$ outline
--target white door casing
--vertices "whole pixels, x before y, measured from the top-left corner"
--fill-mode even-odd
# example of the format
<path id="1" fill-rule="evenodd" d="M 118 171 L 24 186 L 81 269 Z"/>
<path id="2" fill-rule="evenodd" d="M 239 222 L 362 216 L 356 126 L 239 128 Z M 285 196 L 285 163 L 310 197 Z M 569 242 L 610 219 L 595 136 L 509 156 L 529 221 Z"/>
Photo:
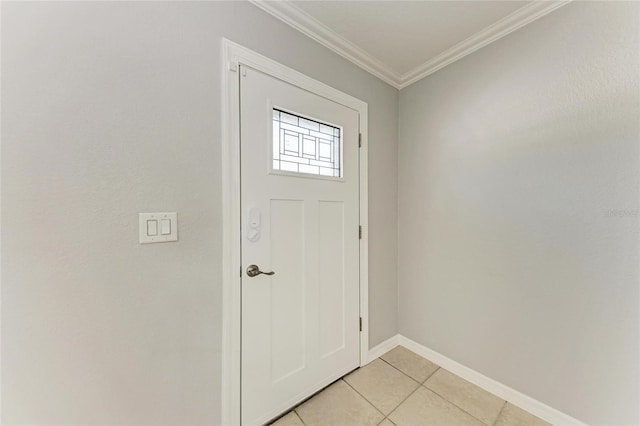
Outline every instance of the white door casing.
<path id="1" fill-rule="evenodd" d="M 242 362 L 241 407 L 243 424 L 251 425 L 264 423 L 324 386 L 359 366 L 359 231 L 358 112 L 241 64 L 240 68 L 241 170 L 242 264 L 245 272 L 242 276 Z M 288 159 L 343 167 L 343 176 L 330 178 L 307 173 L 274 171 L 274 155 L 280 157 L 279 151 L 289 153 Z M 275 275 L 249 276 L 246 271 L 251 263 L 266 271 L 275 271 Z M 330 132 L 340 132 L 340 144 L 334 143 L 335 151 L 320 140 L 334 139 L 320 131 Z M 290 122 L 306 125 L 316 131 L 277 121 L 273 132 L 274 107 L 276 117 L 285 116 Z M 319 170 L 319 166 L 286 162 L 289 166 Z M 288 145 L 280 141 L 280 133 L 291 132 Z M 320 163 L 318 150 L 335 161 Z M 295 135 L 294 128 L 311 135 Z M 294 113 L 316 121 L 301 119 Z M 289 130 L 276 130 L 287 125 Z"/>
<path id="2" fill-rule="evenodd" d="M 362 239 L 355 243 L 358 247 L 359 267 L 359 294 L 350 298 L 346 290 L 344 302 L 350 306 L 359 303 L 360 318 L 362 316 L 362 332 L 354 337 L 348 337 L 349 333 L 357 332 L 357 316 L 352 328 L 346 328 L 350 313 L 345 312 L 343 316 L 331 316 L 330 321 L 324 323 L 325 333 L 321 333 L 320 321 L 317 316 L 322 313 L 317 307 L 305 305 L 307 319 L 303 326 L 300 322 L 291 321 L 283 322 L 281 318 L 288 318 L 289 313 L 281 317 L 280 323 L 284 323 L 285 329 L 282 335 L 294 332 L 303 333 L 312 332 L 316 333 L 316 340 L 324 342 L 325 349 L 330 348 L 333 343 L 333 349 L 342 348 L 334 351 L 328 350 L 322 351 L 322 344 L 308 346 L 303 349 L 310 354 L 316 353 L 316 363 L 312 362 L 310 358 L 304 360 L 304 368 L 298 368 L 288 367 L 286 362 L 275 363 L 264 354 L 266 349 L 258 344 L 253 352 L 259 352 L 264 356 L 256 358 L 258 364 L 263 363 L 263 367 L 267 365 L 271 379 L 279 374 L 276 381 L 270 379 L 270 383 L 276 382 L 277 389 L 272 394 L 281 394 L 287 396 L 287 392 L 292 392 L 294 382 L 313 382 L 313 375 L 308 371 L 315 371 L 317 380 L 314 384 L 306 388 L 322 387 L 326 380 L 336 378 L 351 369 L 367 363 L 368 337 L 368 259 L 367 243 L 368 239 L 367 198 L 367 105 L 363 102 L 307 77 L 299 73 L 227 40 L 223 40 L 223 120 L 222 169 L 223 185 L 223 266 L 223 318 L 222 375 L 222 424 L 236 425 L 240 423 L 240 379 L 241 361 L 240 357 L 241 335 L 240 331 L 241 315 L 241 283 L 239 271 L 240 265 L 240 229 L 245 227 L 246 223 L 240 223 L 240 79 L 242 65 L 246 65 L 247 72 L 261 74 L 260 71 L 276 78 L 277 84 L 286 85 L 293 91 L 304 89 L 305 96 L 321 96 L 325 105 L 337 104 L 338 109 L 345 107 L 357 112 L 356 126 L 346 126 L 342 128 L 358 128 L 358 120 L 361 134 L 362 146 L 355 154 L 355 174 L 350 177 L 349 172 L 354 170 L 348 163 L 354 160 L 345 160 L 345 181 L 359 181 L 359 214 L 352 216 L 363 226 Z M 329 218 L 339 218 L 342 213 L 344 219 L 342 234 L 347 236 L 347 222 L 355 220 L 348 215 L 344 215 L 344 205 L 339 206 L 342 201 L 329 198 L 335 195 L 335 191 L 325 191 L 325 194 L 320 193 L 315 201 L 316 210 L 314 216 L 325 218 L 324 223 L 330 222 Z M 310 224 L 310 217 L 305 218 L 305 214 L 291 214 L 300 212 L 300 205 L 306 203 L 305 197 L 296 198 L 291 193 L 272 197 L 276 200 L 267 202 L 269 210 L 272 206 L 279 214 L 273 217 L 284 217 L 288 215 L 292 218 L 298 217 L 298 226 L 303 227 L 303 220 Z M 266 101 L 259 107 L 265 112 L 260 126 L 264 129 L 271 129 L 271 123 L 270 116 L 266 114 L 273 105 L 301 114 L 322 120 L 322 107 L 315 116 L 312 111 L 305 111 L 306 105 L 292 106 L 288 107 L 272 100 Z M 331 245 L 335 246 L 336 235 L 331 236 L 329 232 L 316 232 L 315 243 L 311 246 L 310 251 L 316 250 L 316 255 L 325 247 L 325 264 L 329 256 L 336 257 Z M 248 265 L 250 261 L 246 261 L 242 272 L 245 287 L 250 283 L 255 283 L 256 295 L 270 293 L 271 284 L 263 284 L 270 281 L 269 277 L 261 276 L 247 279 L 244 271 Z M 336 285 L 319 287 L 317 283 L 323 280 L 332 282 L 330 273 L 323 278 L 322 274 L 316 274 L 317 278 L 315 284 L 310 280 L 307 292 L 325 290 L 325 297 L 335 298 Z M 334 185 L 349 186 L 341 182 L 329 181 L 314 178 L 286 177 L 287 179 L 302 182 L 324 188 Z M 256 416 L 253 421 L 243 416 L 242 423 L 247 424 L 269 420 L 268 416 L 278 414 L 280 410 L 288 407 L 278 408 L 276 402 L 272 401 L 267 404 L 272 409 L 270 414 L 263 414 L 262 417 Z M 270 249 L 272 244 L 278 246 L 287 247 L 291 245 L 291 232 L 286 234 L 284 238 L 277 238 L 275 243 L 268 239 L 262 240 L 269 232 L 268 228 L 265 235 L 262 235 L 260 241 L 267 241 Z M 326 330 L 336 330 L 338 322 L 345 324 L 345 336 L 338 336 L 340 341 L 344 337 L 345 344 L 336 344 L 335 333 L 330 333 Z M 301 351 L 300 340 L 298 340 L 297 353 L 295 344 L 292 352 L 285 352 L 291 361 L 297 355 L 299 361 Z M 267 217 L 269 226 L 264 226 L 263 229 L 271 227 L 271 217 L 263 216 L 264 205 L 259 208 L 261 215 L 260 220 L 263 225 L 267 223 Z M 284 283 L 291 280 L 291 271 L 287 279 L 287 272 L 283 272 L 272 277 Z M 303 398 L 307 392 L 303 391 L 286 400 L 292 404 Z M 292 220 L 281 220 L 273 223 L 274 227 L 283 227 L 291 225 Z M 267 270 L 271 263 L 277 263 L 276 259 L 269 259 L 264 265 L 259 262 L 251 262 L 259 265 L 263 270 Z M 285 298 L 301 298 L 300 293 L 281 291 Z M 321 361 L 323 355 L 325 360 L 332 359 L 333 367 L 323 367 Z M 279 349 L 284 349 L 294 341 L 280 340 L 276 337 L 276 341 L 285 344 Z M 325 118 L 325 122 L 341 125 L 340 120 Z M 264 305 L 264 301 L 260 302 L 257 295 L 254 300 L 256 306 Z M 336 308 L 329 307 L 323 310 L 326 319 L 328 313 Z M 268 163 L 262 162 L 260 166 L 263 170 L 268 170 Z M 343 241 L 345 252 L 349 252 L 349 243 Z M 293 186 L 298 188 L 298 194 L 307 192 L 300 190 L 302 183 Z M 263 327 L 267 321 L 256 322 L 258 327 Z M 293 313 L 299 316 L 304 313 L 299 309 Z M 284 314 L 285 310 L 279 309 L 274 314 Z M 243 375 L 250 372 L 245 370 L 251 368 L 247 365 L 243 370 Z M 303 266 L 308 269 L 310 265 L 308 259 Z M 309 259 L 318 259 L 307 252 Z M 271 177 L 284 178 L 282 176 L 266 174 Z M 299 274 L 305 269 L 301 267 L 296 271 Z M 345 278 L 349 275 L 345 264 Z M 243 215 L 248 212 L 243 204 Z M 262 332 L 257 332 L 259 339 L 263 336 Z M 306 302 L 312 300 L 307 293 Z M 266 148 L 271 147 L 269 138 Z M 357 235 L 357 223 L 356 228 L 352 235 Z M 345 134 L 346 139 L 354 137 Z M 350 343 L 353 339 L 356 349 Z M 311 231 L 307 230 L 306 240 Z M 250 321 L 250 317 L 246 317 L 244 321 Z M 342 370 L 334 368 L 341 365 Z M 361 353 L 358 361 L 357 352 Z M 308 208 L 306 213 L 313 212 Z M 243 244 L 246 245 L 247 241 L 243 239 Z M 336 268 L 328 268 L 334 272 Z M 300 374 L 305 368 L 307 372 Z M 243 344 L 248 345 L 248 339 Z M 243 128 L 243 132 L 250 131 Z M 348 281 L 344 279 L 345 286 Z M 277 300 L 281 299 L 279 295 Z"/>

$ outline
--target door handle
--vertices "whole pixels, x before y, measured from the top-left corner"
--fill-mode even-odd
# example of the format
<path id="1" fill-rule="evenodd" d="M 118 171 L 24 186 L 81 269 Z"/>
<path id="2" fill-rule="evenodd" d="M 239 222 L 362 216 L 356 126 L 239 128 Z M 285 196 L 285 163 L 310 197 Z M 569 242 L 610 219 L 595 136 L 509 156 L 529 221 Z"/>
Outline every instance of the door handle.
<path id="1" fill-rule="evenodd" d="M 257 265 L 251 265 L 247 268 L 246 272 L 249 277 L 253 277 L 257 276 L 261 274 L 268 275 L 273 275 L 276 273 L 274 272 L 262 272 Z"/>

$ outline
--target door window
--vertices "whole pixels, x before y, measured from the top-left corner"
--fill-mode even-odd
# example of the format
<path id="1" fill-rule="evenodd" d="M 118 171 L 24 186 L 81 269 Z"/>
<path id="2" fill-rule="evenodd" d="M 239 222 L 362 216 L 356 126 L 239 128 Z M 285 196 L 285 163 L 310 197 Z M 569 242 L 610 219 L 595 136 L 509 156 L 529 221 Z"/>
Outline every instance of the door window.
<path id="1" fill-rule="evenodd" d="M 324 177 L 343 178 L 343 162 L 341 132 L 340 127 L 274 108 L 273 113 L 273 135 L 272 144 L 273 154 L 272 171 L 279 171 Z"/>

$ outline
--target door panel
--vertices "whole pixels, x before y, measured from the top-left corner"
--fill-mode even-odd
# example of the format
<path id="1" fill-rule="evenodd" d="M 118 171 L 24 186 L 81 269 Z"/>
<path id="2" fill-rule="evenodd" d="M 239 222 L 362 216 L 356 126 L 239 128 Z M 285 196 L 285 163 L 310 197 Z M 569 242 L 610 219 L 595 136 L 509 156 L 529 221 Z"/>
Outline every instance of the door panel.
<path id="1" fill-rule="evenodd" d="M 318 253 L 319 298 L 320 332 L 320 356 L 324 358 L 345 347 L 345 327 L 346 329 L 344 310 L 345 285 L 344 268 L 344 203 L 339 201 L 320 201 L 318 211 L 318 232 L 319 236 Z"/>
<path id="2" fill-rule="evenodd" d="M 359 212 L 358 113 L 349 108 L 242 65 L 240 81 L 241 131 L 242 288 L 242 316 L 241 407 L 243 424 L 262 424 L 359 365 Z M 245 271 L 250 264 L 258 265 L 262 271 L 276 274 L 249 277 Z"/>
<path id="3" fill-rule="evenodd" d="M 270 204 L 271 258 L 271 265 L 278 273 L 271 278 L 271 292 L 270 296 L 271 306 L 271 381 L 274 383 L 303 368 L 305 363 L 304 325 L 305 321 L 305 310 L 304 287 L 298 284 L 303 281 L 304 237 L 304 202 L 300 200 L 271 200 Z"/>

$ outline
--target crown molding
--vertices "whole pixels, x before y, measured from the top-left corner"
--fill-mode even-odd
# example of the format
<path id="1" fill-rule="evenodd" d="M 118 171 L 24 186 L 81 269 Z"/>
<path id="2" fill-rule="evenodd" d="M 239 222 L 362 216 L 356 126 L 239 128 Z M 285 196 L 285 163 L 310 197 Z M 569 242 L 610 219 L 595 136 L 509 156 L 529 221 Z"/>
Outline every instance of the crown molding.
<path id="1" fill-rule="evenodd" d="M 534 1 L 441 53 L 410 71 L 404 74 L 400 74 L 384 63 L 295 6 L 291 1 L 285 0 L 276 1 L 260 0 L 248 0 L 254 5 L 284 22 L 368 72 L 398 89 L 404 88 L 493 42 L 573 1 L 571 0 Z"/>
<path id="2" fill-rule="evenodd" d="M 288 1 L 249 0 L 249 2 L 277 18 L 348 60 L 394 87 L 399 88 L 401 83 L 399 74 L 395 73 L 391 68 L 362 49 L 341 36 L 334 31 L 304 12 Z"/>
<path id="3" fill-rule="evenodd" d="M 399 89 L 406 87 L 450 64 L 505 36 L 571 2 L 571 0 L 561 1 L 535 1 L 517 10 L 511 14 L 489 26 L 443 52 L 426 62 L 401 76 Z"/>

